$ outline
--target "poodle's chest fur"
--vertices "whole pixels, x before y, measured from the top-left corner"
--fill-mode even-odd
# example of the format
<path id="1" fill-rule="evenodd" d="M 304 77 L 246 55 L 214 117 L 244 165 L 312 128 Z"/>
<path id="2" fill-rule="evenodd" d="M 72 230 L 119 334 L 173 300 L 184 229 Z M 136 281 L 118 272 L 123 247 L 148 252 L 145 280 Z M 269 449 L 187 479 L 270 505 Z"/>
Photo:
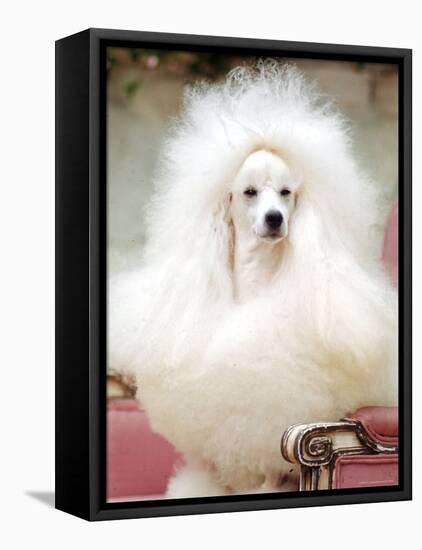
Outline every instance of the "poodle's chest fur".
<path id="1" fill-rule="evenodd" d="M 278 272 L 282 261 L 283 251 L 283 242 L 274 244 L 258 241 L 253 235 L 246 237 L 236 238 L 233 256 L 233 272 L 234 294 L 236 301 L 240 302 L 244 302 L 268 288 L 271 283 Z"/>

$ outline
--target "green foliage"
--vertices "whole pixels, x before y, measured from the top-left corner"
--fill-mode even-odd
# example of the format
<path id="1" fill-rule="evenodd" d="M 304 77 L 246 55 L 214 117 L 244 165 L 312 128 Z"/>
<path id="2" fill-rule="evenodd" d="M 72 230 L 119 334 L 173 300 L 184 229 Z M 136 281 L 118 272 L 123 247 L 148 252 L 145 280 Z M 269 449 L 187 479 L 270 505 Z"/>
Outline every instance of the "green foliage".
<path id="1" fill-rule="evenodd" d="M 138 90 L 139 89 L 141 85 L 141 81 L 137 80 L 129 80 L 125 85 L 125 93 L 128 98 L 132 97 Z"/>
<path id="2" fill-rule="evenodd" d="M 242 59 L 224 54 L 212 53 L 203 53 L 184 51 L 180 51 L 134 48 L 107 48 L 107 65 L 109 73 L 116 68 L 123 66 L 129 66 L 152 71 L 157 69 L 168 70 L 169 73 L 176 73 L 187 77 L 202 78 L 214 80 L 224 75 L 232 68 L 242 62 L 243 58 Z M 134 86 L 132 82 L 128 89 L 129 94 L 134 93 Z M 256 58 L 251 56 L 249 61 L 253 62 Z"/>

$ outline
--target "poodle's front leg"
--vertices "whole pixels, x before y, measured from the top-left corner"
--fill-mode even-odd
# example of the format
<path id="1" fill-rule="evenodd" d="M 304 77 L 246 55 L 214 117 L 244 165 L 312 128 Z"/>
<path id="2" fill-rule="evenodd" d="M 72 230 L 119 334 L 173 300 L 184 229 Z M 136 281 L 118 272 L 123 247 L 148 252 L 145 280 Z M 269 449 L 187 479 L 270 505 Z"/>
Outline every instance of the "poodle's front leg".
<path id="1" fill-rule="evenodd" d="M 210 472 L 195 465 L 187 464 L 176 472 L 170 480 L 166 492 L 166 498 L 184 498 L 197 497 L 220 496 L 229 494 L 225 488 L 217 484 Z"/>

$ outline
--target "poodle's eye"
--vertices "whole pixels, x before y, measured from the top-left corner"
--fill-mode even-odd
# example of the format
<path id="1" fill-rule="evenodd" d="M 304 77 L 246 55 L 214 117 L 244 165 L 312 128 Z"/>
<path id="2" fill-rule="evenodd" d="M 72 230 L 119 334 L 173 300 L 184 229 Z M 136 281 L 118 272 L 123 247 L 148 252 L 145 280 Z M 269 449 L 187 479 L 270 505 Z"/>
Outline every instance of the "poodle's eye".
<path id="1" fill-rule="evenodd" d="M 255 188 L 249 187 L 244 191 L 244 195 L 246 195 L 248 197 L 252 197 L 257 195 L 257 192 Z"/>
<path id="2" fill-rule="evenodd" d="M 287 196 L 291 194 L 291 191 L 289 189 L 285 188 L 281 190 L 280 193 L 283 196 Z"/>

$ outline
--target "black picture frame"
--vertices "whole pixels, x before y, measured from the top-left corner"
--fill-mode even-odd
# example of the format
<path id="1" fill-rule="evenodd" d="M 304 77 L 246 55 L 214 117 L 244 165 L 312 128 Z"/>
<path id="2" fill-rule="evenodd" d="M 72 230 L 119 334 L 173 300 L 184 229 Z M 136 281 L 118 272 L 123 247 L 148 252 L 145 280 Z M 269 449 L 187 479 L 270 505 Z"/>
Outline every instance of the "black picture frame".
<path id="1" fill-rule="evenodd" d="M 56 41 L 56 435 L 56 508 L 88 520 L 98 520 L 206 513 L 405 500 L 411 499 L 412 474 L 411 329 L 411 263 L 412 237 L 411 233 L 412 77 L 412 52 L 408 49 L 294 42 L 98 29 L 90 29 Z M 106 170 L 105 47 L 118 46 L 221 52 L 299 58 L 387 63 L 396 63 L 399 69 L 399 301 L 400 327 L 399 332 L 400 378 L 399 382 L 400 484 L 396 487 L 275 494 L 200 498 L 166 501 L 107 503 L 105 498 L 106 466 Z"/>

